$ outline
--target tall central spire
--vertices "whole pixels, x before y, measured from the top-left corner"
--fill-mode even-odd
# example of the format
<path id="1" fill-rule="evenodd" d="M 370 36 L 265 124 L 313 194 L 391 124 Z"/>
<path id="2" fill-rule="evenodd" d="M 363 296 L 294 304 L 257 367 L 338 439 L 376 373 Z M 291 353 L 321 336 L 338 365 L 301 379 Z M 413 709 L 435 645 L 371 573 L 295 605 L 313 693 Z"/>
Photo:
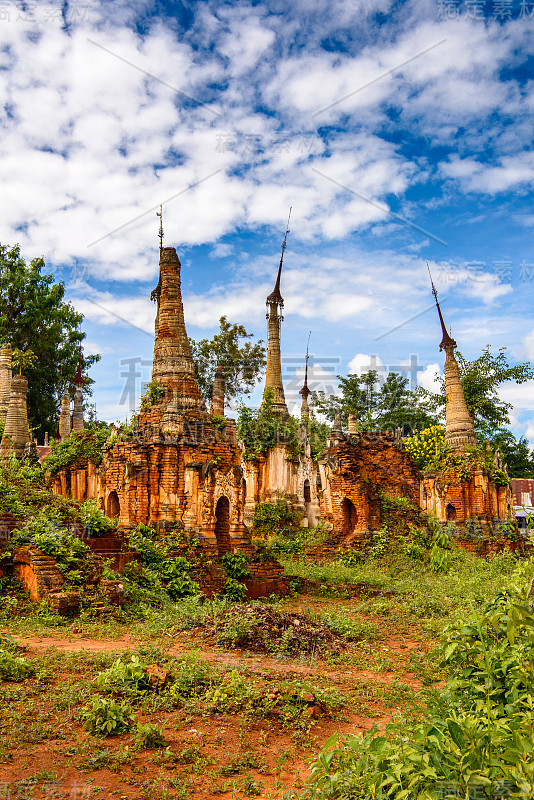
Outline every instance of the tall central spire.
<path id="1" fill-rule="evenodd" d="M 442 329 L 442 339 L 439 350 L 445 350 L 446 358 L 444 367 L 446 387 L 446 425 L 445 444 L 452 449 L 462 449 L 467 445 L 477 444 L 474 429 L 474 423 L 467 407 L 461 381 L 459 369 L 454 353 L 457 343 L 447 332 L 438 300 L 437 292 L 433 283 L 429 268 L 428 267 L 432 288 L 432 292 L 434 296 Z"/>
<path id="2" fill-rule="evenodd" d="M 280 333 L 281 322 L 283 318 L 280 312 L 284 304 L 280 289 L 280 285 L 284 253 L 287 245 L 287 236 L 289 232 L 289 223 L 291 212 L 290 207 L 287 226 L 282 247 L 281 257 L 274 289 L 267 298 L 266 303 L 268 310 L 267 316 L 268 322 L 268 341 L 266 379 L 263 397 L 265 399 L 267 391 L 272 389 L 273 397 L 273 409 L 276 413 L 288 415 L 288 411 L 285 400 L 281 368 Z"/>
<path id="3" fill-rule="evenodd" d="M 166 389 L 166 394 L 160 399 L 167 402 L 172 399 L 180 410 L 184 411 L 190 409 L 203 410 L 204 405 L 195 376 L 195 369 L 190 345 L 185 326 L 181 292 L 180 269 L 181 265 L 174 247 L 162 247 L 160 253 L 160 275 L 158 285 L 151 294 L 151 299 L 157 302 L 157 310 L 155 322 L 155 337 L 152 378 Z"/>

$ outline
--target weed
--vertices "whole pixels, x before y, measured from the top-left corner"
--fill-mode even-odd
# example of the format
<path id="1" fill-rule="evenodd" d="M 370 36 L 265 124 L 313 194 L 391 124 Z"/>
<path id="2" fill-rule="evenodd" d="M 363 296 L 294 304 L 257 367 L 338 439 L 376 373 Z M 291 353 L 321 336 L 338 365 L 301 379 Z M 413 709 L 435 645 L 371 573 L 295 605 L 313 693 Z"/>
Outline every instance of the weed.
<path id="1" fill-rule="evenodd" d="M 213 677 L 211 669 L 209 665 L 199 659 L 194 653 L 186 658 L 172 664 L 174 679 L 169 691 L 170 696 L 177 701 L 197 697 L 203 694 L 213 681 Z"/>
<path id="2" fill-rule="evenodd" d="M 134 737 L 134 741 L 136 749 L 141 750 L 164 748 L 167 744 L 163 731 L 156 725 L 149 723 L 144 725 L 138 724 Z"/>
<path id="3" fill-rule="evenodd" d="M 145 667 L 136 656 L 132 656 L 129 662 L 125 662 L 119 658 L 105 671 L 101 673 L 96 677 L 94 682 L 97 688 L 106 693 L 112 694 L 117 693 L 124 693 L 138 695 L 147 691 L 149 687 L 149 678 Z"/>
<path id="4" fill-rule="evenodd" d="M 34 673 L 34 668 L 28 660 L 16 655 L 10 650 L 5 650 L 0 648 L 0 680 L 7 680 L 17 682 L 21 681 L 25 678 Z"/>
<path id="5" fill-rule="evenodd" d="M 81 714 L 81 718 L 84 723 L 87 730 L 94 735 L 105 737 L 122 733 L 128 731 L 134 722 L 131 706 L 125 701 L 119 702 L 102 698 L 96 698 L 89 707 L 83 710 Z"/>
<path id="6" fill-rule="evenodd" d="M 104 749 L 98 749 L 91 752 L 78 764 L 78 768 L 84 771 L 91 772 L 108 766 L 110 762 L 110 750 L 106 748 Z"/>

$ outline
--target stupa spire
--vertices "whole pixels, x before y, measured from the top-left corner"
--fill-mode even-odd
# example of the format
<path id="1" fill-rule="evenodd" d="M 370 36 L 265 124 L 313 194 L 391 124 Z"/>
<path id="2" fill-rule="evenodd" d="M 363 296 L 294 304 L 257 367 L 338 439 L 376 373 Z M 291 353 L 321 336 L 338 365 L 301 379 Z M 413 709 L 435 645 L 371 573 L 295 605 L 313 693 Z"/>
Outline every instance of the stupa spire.
<path id="1" fill-rule="evenodd" d="M 181 265 L 175 247 L 162 247 L 160 253 L 160 272 L 158 285 L 151 294 L 151 299 L 158 303 L 155 322 L 155 339 L 152 378 L 167 390 L 160 400 L 167 403 L 172 400 L 178 410 L 204 410 L 204 403 L 196 380 L 191 348 L 185 326 L 181 290 L 180 269 Z"/>
<path id="2" fill-rule="evenodd" d="M 81 352 L 82 348 L 80 343 L 79 348 L 77 372 L 73 382 L 75 386 L 74 393 L 72 420 L 72 430 L 76 431 L 83 430 L 84 422 L 84 413 L 82 388 L 86 382 L 81 373 Z"/>
<path id="3" fill-rule="evenodd" d="M 435 299 L 442 330 L 442 340 L 440 344 L 440 351 L 449 346 L 456 348 L 457 344 L 455 340 L 451 337 L 447 331 L 439 304 L 437 292 L 431 276 L 429 265 L 427 261 L 427 267 L 432 288 L 432 293 Z"/>
<path id="4" fill-rule="evenodd" d="M 308 371 L 309 349 L 309 342 L 311 335 L 311 330 L 308 337 L 305 365 L 305 370 L 304 383 L 302 388 L 299 392 L 302 396 L 301 415 L 301 419 L 305 420 L 309 419 L 309 414 L 308 397 L 311 393 L 308 387 Z"/>
<path id="5" fill-rule="evenodd" d="M 273 292 L 267 297 L 266 303 L 268 310 L 267 316 L 268 322 L 268 339 L 266 381 L 263 395 L 264 399 L 269 389 L 273 391 L 273 410 L 280 414 L 288 414 L 283 386 L 281 368 L 280 333 L 281 322 L 283 318 L 280 312 L 284 304 L 280 289 L 280 285 L 284 253 L 287 246 L 287 236 L 289 232 L 289 223 L 291 212 L 290 208 L 286 230 L 282 246 L 282 252 L 275 285 Z"/>
<path id="6" fill-rule="evenodd" d="M 439 304 L 437 293 L 427 264 L 434 296 L 442 329 L 442 339 L 439 350 L 445 350 L 446 358 L 444 367 L 446 387 L 446 425 L 445 444 L 452 449 L 462 449 L 467 445 L 476 444 L 476 439 L 473 420 L 468 410 L 461 382 L 459 367 L 455 357 L 454 351 L 457 345 L 455 341 L 447 332 Z"/>

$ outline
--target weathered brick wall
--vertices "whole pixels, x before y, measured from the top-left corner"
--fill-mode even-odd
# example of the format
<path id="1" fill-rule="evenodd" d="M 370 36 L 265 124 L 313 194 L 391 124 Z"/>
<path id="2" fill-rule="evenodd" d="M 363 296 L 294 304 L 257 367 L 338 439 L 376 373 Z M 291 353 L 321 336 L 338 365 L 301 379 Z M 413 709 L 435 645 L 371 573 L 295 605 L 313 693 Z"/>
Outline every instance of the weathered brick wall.
<path id="1" fill-rule="evenodd" d="M 382 522 L 380 491 L 385 491 L 394 496 L 404 496 L 417 505 L 419 501 L 420 472 L 408 452 L 396 447 L 394 435 L 387 432 L 366 432 L 346 438 L 324 452 L 319 459 L 322 486 L 321 499 L 321 509 L 324 517 L 333 524 L 333 538 L 341 539 L 347 543 L 364 537 L 368 532 L 380 529 Z"/>
<path id="2" fill-rule="evenodd" d="M 216 512 L 218 499 L 225 496 L 229 503 L 228 535 L 231 549 L 248 549 L 250 541 L 243 522 L 244 486 L 240 452 L 235 440 L 234 429 L 230 423 L 227 431 L 221 431 L 212 423 L 209 415 L 201 411 L 192 411 L 184 415 L 171 413 L 162 405 L 155 405 L 139 415 L 137 432 L 130 440 L 116 442 L 105 448 L 101 466 L 96 468 L 90 463 L 74 465 L 59 472 L 51 481 L 53 491 L 83 502 L 88 497 L 96 498 L 101 509 L 110 516 L 118 515 L 120 527 L 131 528 L 141 523 L 148 524 L 182 523 L 187 530 L 197 534 L 207 548 L 216 553 L 221 546 L 216 537 Z M 161 423 L 166 418 L 166 427 Z"/>
<path id="3" fill-rule="evenodd" d="M 510 486 L 498 486 L 492 481 L 490 473 L 485 468 L 475 472 L 469 481 L 461 481 L 453 476 L 446 478 L 430 475 L 425 476 L 422 482 L 421 493 L 421 505 L 424 510 L 434 513 L 440 521 L 445 522 L 449 520 L 461 523 L 470 518 L 476 518 L 483 524 L 491 526 L 495 521 L 507 519 L 512 515 L 512 500 Z"/>

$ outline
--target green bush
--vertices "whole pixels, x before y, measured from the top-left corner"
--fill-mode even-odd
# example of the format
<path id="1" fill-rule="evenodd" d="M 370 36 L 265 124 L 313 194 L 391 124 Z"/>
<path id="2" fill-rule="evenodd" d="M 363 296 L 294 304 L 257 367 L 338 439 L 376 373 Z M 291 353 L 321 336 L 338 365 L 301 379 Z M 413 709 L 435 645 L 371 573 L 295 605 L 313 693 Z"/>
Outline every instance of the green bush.
<path id="1" fill-rule="evenodd" d="M 30 662 L 26 659 L 17 655 L 9 649 L 0 646 L 0 680 L 4 680 L 18 682 L 29 676 L 34 674 L 34 668 Z"/>
<path id="2" fill-rule="evenodd" d="M 88 499 L 81 505 L 79 514 L 80 520 L 89 530 L 89 535 L 96 536 L 101 536 L 116 528 L 116 522 L 108 517 L 99 509 L 95 500 Z"/>
<path id="3" fill-rule="evenodd" d="M 108 669 L 101 673 L 96 677 L 94 682 L 97 688 L 106 693 L 124 693 L 126 692 L 134 694 L 144 693 L 149 687 L 149 678 L 146 671 L 146 666 L 140 662 L 137 656 L 132 656 L 129 662 L 124 662 L 119 657 Z"/>
<path id="4" fill-rule="evenodd" d="M 274 391 L 270 388 L 265 391 L 262 403 L 259 409 L 253 410 L 242 406 L 239 411 L 237 423 L 237 434 L 244 447 L 242 456 L 244 461 L 249 461 L 266 454 L 271 447 L 278 445 L 285 446 L 289 459 L 296 459 L 303 451 L 299 441 L 299 423 L 294 417 L 279 415 L 273 411 Z"/>
<path id="5" fill-rule="evenodd" d="M 455 527 L 453 523 L 449 523 L 445 526 L 438 521 L 435 517 L 429 517 L 429 523 L 430 527 L 433 532 L 432 545 L 430 553 L 430 566 L 436 572 L 447 572 L 450 566 L 451 558 L 450 546 Z"/>
<path id="6" fill-rule="evenodd" d="M 200 591 L 198 583 L 192 579 L 190 573 L 192 565 L 186 557 L 176 555 L 176 550 L 183 547 L 186 542 L 185 534 L 180 530 L 161 534 L 153 528 L 141 524 L 129 534 L 128 541 L 129 547 L 140 555 L 140 563 L 130 563 L 124 571 L 126 577 L 143 587 L 156 594 L 161 594 L 163 590 L 172 600 L 176 600 L 197 595 Z"/>
<path id="7" fill-rule="evenodd" d="M 221 559 L 221 563 L 225 570 L 228 577 L 237 581 L 244 578 L 250 577 L 250 571 L 248 567 L 249 558 L 246 555 L 237 553 L 225 553 Z"/>
<path id="8" fill-rule="evenodd" d="M 72 431 L 64 441 L 58 443 L 52 442 L 51 451 L 44 461 L 44 466 L 51 474 L 55 474 L 64 467 L 90 460 L 97 464 L 101 463 L 103 456 L 103 447 L 109 435 L 108 425 L 104 423 L 99 423 L 91 428 L 85 428 L 80 431 Z"/>
<path id="9" fill-rule="evenodd" d="M 201 696 L 213 682 L 213 677 L 212 672 L 208 664 L 202 661 L 195 655 L 191 655 L 172 665 L 174 679 L 169 691 L 170 695 L 174 698 L 180 700 Z"/>
<path id="10" fill-rule="evenodd" d="M 87 545 L 69 530 L 64 528 L 55 529 L 32 533 L 36 522 L 30 522 L 20 531 L 23 535 L 27 530 L 31 537 L 32 543 L 42 552 L 53 557 L 56 561 L 59 570 L 65 579 L 72 585 L 81 585 L 85 579 L 84 574 L 89 568 L 89 559 L 90 551 Z"/>
<path id="11" fill-rule="evenodd" d="M 534 561 L 534 557 L 517 569 L 504 589 L 478 613 L 463 624 L 452 626 L 446 633 L 442 646 L 443 666 L 450 675 L 439 693 L 430 693 L 424 720 L 400 720 L 389 724 L 383 736 L 375 729 L 362 736 L 331 737 L 312 769 L 310 785 L 304 796 L 315 798 L 405 800 L 420 798 L 462 798 L 531 797 L 534 790 L 534 696 L 532 685 L 534 670 Z"/>
<path id="12" fill-rule="evenodd" d="M 258 504 L 255 510 L 253 521 L 253 526 L 254 532 L 264 537 L 273 534 L 294 534 L 300 531 L 300 520 L 302 515 L 298 512 L 292 509 L 285 500 L 276 500 L 278 501 Z"/>
<path id="13" fill-rule="evenodd" d="M 95 736 L 105 737 L 126 732 L 131 728 L 135 721 L 130 704 L 126 701 L 116 701 L 100 697 L 93 700 L 89 707 L 84 709 L 81 714 L 81 718 L 84 723 L 86 729 Z"/>
<path id="14" fill-rule="evenodd" d="M 238 581 L 231 578 L 227 578 L 224 585 L 223 592 L 224 596 L 230 600 L 236 602 L 241 602 L 245 598 L 246 592 L 246 587 Z"/>

